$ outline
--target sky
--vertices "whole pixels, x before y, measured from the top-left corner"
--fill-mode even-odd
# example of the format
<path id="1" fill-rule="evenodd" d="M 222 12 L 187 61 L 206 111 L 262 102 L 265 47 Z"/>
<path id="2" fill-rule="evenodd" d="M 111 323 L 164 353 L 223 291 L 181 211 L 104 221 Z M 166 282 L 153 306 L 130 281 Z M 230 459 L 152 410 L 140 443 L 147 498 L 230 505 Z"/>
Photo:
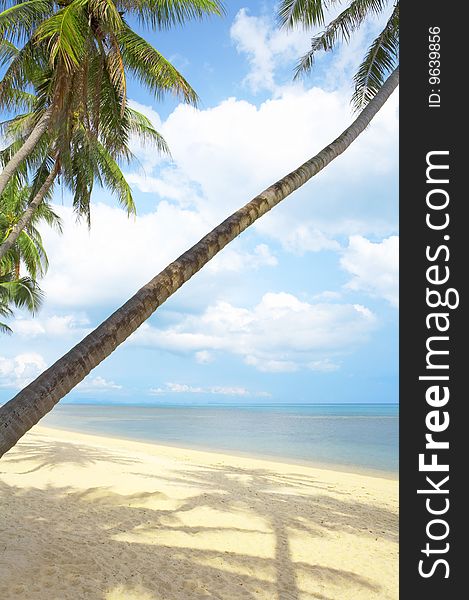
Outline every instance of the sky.
<path id="1" fill-rule="evenodd" d="M 301 403 L 398 402 L 398 171 L 397 158 L 398 96 L 396 91 L 369 127 L 344 154 L 234 241 L 160 308 L 141 328 L 88 376 L 63 402 L 144 404 L 215 403 Z M 350 101 L 353 72 L 386 17 L 370 20 L 349 44 L 318 58 L 312 75 L 293 82 L 294 67 L 299 57 L 307 51 L 312 32 L 278 30 L 273 1 L 228 2 L 226 15 L 159 33 L 144 31 L 143 35 L 184 74 L 201 98 L 197 109 L 167 98 L 159 102 L 132 80 L 127 89 L 133 106 L 148 116 L 170 146 L 171 160 L 133 139 L 132 148 L 139 161 L 123 167 L 137 202 L 138 216 L 129 218 L 106 189 L 95 189 L 90 228 L 75 219 L 68 194 L 57 187 L 52 201 L 63 220 L 63 236 L 45 228 L 41 229 L 51 268 L 41 284 L 47 299 L 36 317 L 18 311 L 10 324 L 15 334 L 0 337 L 0 403 L 6 401 L 81 339 L 168 264 L 239 207 L 332 141 L 353 119 Z"/>

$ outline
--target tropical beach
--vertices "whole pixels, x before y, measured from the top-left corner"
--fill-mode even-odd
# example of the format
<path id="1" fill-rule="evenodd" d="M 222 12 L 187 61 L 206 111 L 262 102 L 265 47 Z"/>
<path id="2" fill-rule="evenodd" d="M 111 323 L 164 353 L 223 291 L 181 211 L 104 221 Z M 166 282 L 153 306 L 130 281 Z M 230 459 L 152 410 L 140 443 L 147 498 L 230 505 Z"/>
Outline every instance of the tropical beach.
<path id="1" fill-rule="evenodd" d="M 284 600 L 394 600 L 397 596 L 397 479 L 359 474 L 211 452 L 205 452 L 37 427 L 3 458 L 0 466 L 2 551 L 0 565 L 0 597 L 4 600 L 28 599 L 177 600 L 210 598 Z"/>
<path id="2" fill-rule="evenodd" d="M 396 600 L 398 593 L 398 225 L 397 184 L 399 53 L 399 2 L 236 0 L 3 0 L 0 13 L 0 600 Z"/>

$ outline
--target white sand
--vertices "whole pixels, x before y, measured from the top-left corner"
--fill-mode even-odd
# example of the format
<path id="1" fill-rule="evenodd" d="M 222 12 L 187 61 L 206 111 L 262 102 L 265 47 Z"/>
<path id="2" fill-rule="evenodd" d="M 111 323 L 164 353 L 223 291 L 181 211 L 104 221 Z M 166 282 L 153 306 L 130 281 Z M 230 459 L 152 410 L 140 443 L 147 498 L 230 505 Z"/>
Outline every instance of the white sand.
<path id="1" fill-rule="evenodd" d="M 0 461 L 0 600 L 195 600 L 211 598 L 227 600 L 397 600 L 397 481 L 377 477 L 120 440 L 36 427 Z"/>

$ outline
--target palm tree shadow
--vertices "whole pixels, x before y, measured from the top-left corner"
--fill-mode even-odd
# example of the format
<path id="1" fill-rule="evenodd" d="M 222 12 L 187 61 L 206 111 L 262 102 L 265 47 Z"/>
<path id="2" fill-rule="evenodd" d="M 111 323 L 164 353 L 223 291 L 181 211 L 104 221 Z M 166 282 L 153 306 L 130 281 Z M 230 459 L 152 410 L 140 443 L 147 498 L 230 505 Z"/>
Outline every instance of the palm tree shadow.
<path id="1" fill-rule="evenodd" d="M 299 600 L 305 597 L 299 581 L 304 577 L 318 581 L 318 591 L 306 596 L 318 600 L 339 600 L 328 596 L 328 590 L 337 586 L 356 591 L 360 597 L 382 598 L 380 586 L 374 581 L 351 571 L 294 559 L 291 544 L 291 535 L 300 534 L 326 538 L 333 531 L 344 531 L 366 536 L 379 530 L 382 538 L 396 540 L 397 516 L 385 509 L 325 496 L 321 482 L 308 481 L 308 494 L 301 494 L 301 481 L 284 479 L 268 470 L 199 465 L 168 477 L 164 483 L 187 484 L 199 491 L 173 509 L 150 508 L 147 501 L 161 496 L 160 491 L 122 495 L 101 487 L 80 492 L 68 487 L 20 488 L 0 483 L 4 519 L 0 521 L 0 598 L 10 600 L 22 597 L 35 600 L 51 597 L 68 597 L 72 588 L 76 597 L 97 600 L 169 600 L 218 598 L 225 600 L 249 600 L 261 598 L 269 600 Z M 275 544 L 272 558 L 247 545 L 243 553 L 200 542 L 211 535 L 238 536 L 258 531 L 233 524 L 222 527 L 186 524 L 183 516 L 200 508 L 233 513 L 249 513 L 264 521 Z M 70 453 L 66 459 L 56 458 L 57 448 L 25 447 L 25 458 L 39 460 L 41 468 L 53 468 L 65 460 L 84 466 L 108 456 L 96 448 L 77 455 L 64 443 Z M 179 536 L 179 546 L 165 544 L 166 533 Z M 132 462 L 112 455 L 121 464 L 128 467 Z M 162 478 L 155 474 L 155 488 Z M 20 464 L 20 458 L 13 455 L 15 464 Z"/>
<path id="2" fill-rule="evenodd" d="M 398 542 L 398 518 L 396 514 L 384 508 L 356 502 L 339 501 L 324 494 L 325 485 L 312 479 L 306 484 L 308 488 L 318 490 L 317 494 L 303 495 L 297 485 L 304 486 L 302 478 L 276 475 L 265 469 L 246 469 L 224 465 L 183 472 L 182 477 L 192 477 L 192 485 L 206 491 L 202 496 L 205 505 L 214 509 L 219 505 L 221 491 L 224 505 L 229 509 L 237 509 L 241 498 L 246 506 L 267 521 L 275 536 L 276 543 L 275 554 L 277 589 L 280 598 L 300 599 L 295 571 L 301 569 L 312 574 L 317 573 L 322 578 L 347 583 L 353 582 L 378 593 L 379 586 L 365 579 L 338 569 L 326 569 L 322 566 L 302 564 L 292 560 L 288 537 L 293 533 L 304 533 L 314 536 L 325 537 L 329 531 L 344 531 L 358 535 L 376 535 L 394 542 Z M 200 505 L 200 498 L 192 498 L 179 508 L 179 512 L 189 511 Z"/>
<path id="3" fill-rule="evenodd" d="M 17 472 L 17 474 L 29 474 L 44 469 L 52 469 L 59 466 L 72 465 L 84 467 L 90 466 L 98 462 L 103 460 L 122 465 L 128 465 L 139 462 L 137 459 L 119 455 L 94 446 L 79 445 L 66 442 L 48 440 L 44 441 L 38 437 L 31 441 L 22 441 L 17 444 L 14 450 L 10 452 L 2 458 L 2 463 L 21 464 L 28 460 L 38 464 L 28 470 Z M 0 470 L 0 474 L 4 473 Z"/>

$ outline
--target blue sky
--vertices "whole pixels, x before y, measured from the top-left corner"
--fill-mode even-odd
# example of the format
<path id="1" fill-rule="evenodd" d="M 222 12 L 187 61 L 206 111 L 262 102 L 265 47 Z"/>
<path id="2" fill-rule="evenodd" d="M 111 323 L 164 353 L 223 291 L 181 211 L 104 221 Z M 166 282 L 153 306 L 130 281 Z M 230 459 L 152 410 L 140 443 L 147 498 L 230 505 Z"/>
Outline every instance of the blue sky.
<path id="1" fill-rule="evenodd" d="M 177 403 L 184 402 L 397 402 L 397 253 L 398 249 L 397 150 L 398 101 L 396 92 L 369 128 L 345 154 L 229 246 L 164 305 L 145 325 L 87 378 L 65 402 Z M 173 160 L 157 156 L 155 149 L 132 144 L 140 163 L 124 167 L 138 203 L 138 218 L 128 219 L 105 189 L 95 191 L 91 231 L 76 223 L 67 196 L 57 187 L 54 200 L 66 226 L 63 237 L 44 229 L 43 233 L 51 267 L 41 285 L 48 297 L 37 318 L 19 312 L 12 326 L 16 334 L 0 339 L 0 402 L 5 401 L 43 369 L 51 364 L 162 268 L 234 210 L 326 145 L 351 121 L 350 84 L 354 69 L 381 24 L 371 20 L 352 42 L 331 55 L 320 57 L 312 77 L 292 83 L 293 68 L 299 56 L 307 50 L 311 32 L 298 31 L 288 34 L 275 28 L 273 2 L 229 2 L 226 17 L 160 33 L 143 32 L 146 37 L 183 72 L 202 99 L 198 110 L 178 104 L 172 97 L 158 103 L 134 82 L 129 82 L 129 95 L 135 106 L 150 117 L 169 143 Z"/>

